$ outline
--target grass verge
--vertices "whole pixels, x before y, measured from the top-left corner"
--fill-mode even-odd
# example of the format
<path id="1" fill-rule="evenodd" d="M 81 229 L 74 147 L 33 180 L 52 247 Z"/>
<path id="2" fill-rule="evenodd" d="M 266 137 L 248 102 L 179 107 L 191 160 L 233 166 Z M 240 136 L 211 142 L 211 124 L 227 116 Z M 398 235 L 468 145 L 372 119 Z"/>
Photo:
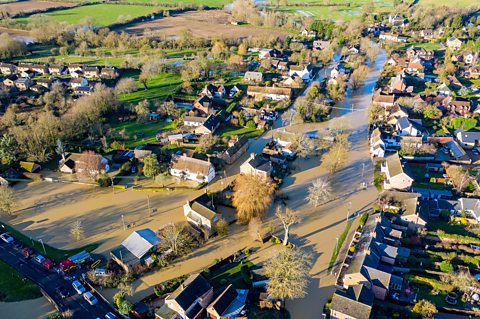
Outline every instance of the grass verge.
<path id="1" fill-rule="evenodd" d="M 338 239 L 338 243 L 335 248 L 332 254 L 332 256 L 330 260 L 328 270 L 331 271 L 336 261 L 343 244 L 347 237 L 353 223 L 354 219 L 355 218 L 350 218 L 347 223 L 344 230 Z"/>
<path id="2" fill-rule="evenodd" d="M 90 252 L 96 249 L 100 245 L 97 243 L 90 244 L 79 248 L 68 250 L 64 250 L 55 248 L 44 243 L 46 254 L 45 253 L 42 244 L 38 241 L 32 239 L 15 229 L 11 226 L 7 224 L 2 223 L 4 229 L 14 237 L 15 239 L 20 241 L 24 244 L 34 249 L 40 253 L 45 255 L 50 259 L 54 261 L 59 262 L 72 255 L 85 250 Z"/>
<path id="3" fill-rule="evenodd" d="M 42 296 L 42 295 L 39 289 L 34 283 L 29 280 L 24 278 L 21 274 L 11 267 L 2 261 L 0 261 L 0 301 L 5 302 L 12 302 L 25 300 L 38 298 Z"/>

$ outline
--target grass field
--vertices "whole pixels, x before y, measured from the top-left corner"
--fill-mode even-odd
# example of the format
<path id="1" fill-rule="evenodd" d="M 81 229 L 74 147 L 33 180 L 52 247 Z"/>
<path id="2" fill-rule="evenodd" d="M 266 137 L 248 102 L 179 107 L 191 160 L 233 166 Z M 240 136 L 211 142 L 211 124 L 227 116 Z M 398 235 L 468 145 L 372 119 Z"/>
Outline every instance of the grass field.
<path id="1" fill-rule="evenodd" d="M 32 239 L 20 232 L 15 229 L 8 224 L 2 223 L 4 229 L 14 237 L 15 239 L 20 241 L 27 246 L 31 247 L 43 255 L 44 255 L 54 261 L 59 262 L 63 261 L 65 258 L 73 255 L 84 250 L 91 252 L 96 249 L 100 245 L 96 244 L 90 244 L 86 246 L 75 249 L 69 250 L 63 250 L 52 247 L 46 244 L 44 245 L 46 253 L 45 255 L 42 244 L 38 241 Z"/>
<path id="2" fill-rule="evenodd" d="M 5 302 L 13 302 L 18 301 L 38 298 L 42 296 L 38 287 L 32 282 L 28 280 L 23 280 L 23 276 L 14 269 L 0 260 L 0 301 Z"/>
<path id="3" fill-rule="evenodd" d="M 478 1 L 472 0 L 419 0 L 419 5 L 430 6 L 445 6 L 459 8 L 464 7 L 468 7 L 473 6 L 480 7 L 480 3 Z"/>
<path id="4" fill-rule="evenodd" d="M 113 129 L 118 132 L 124 130 L 125 130 L 126 135 L 130 137 L 130 138 L 125 144 L 126 147 L 132 148 L 139 145 L 156 142 L 156 135 L 158 131 L 163 130 L 171 130 L 176 128 L 176 124 L 173 122 L 155 122 L 143 123 L 129 122 L 127 123 L 121 123 L 113 125 L 112 126 Z M 141 132 L 146 136 L 143 138 L 139 138 L 135 139 L 136 133 L 138 133 Z"/>
<path id="5" fill-rule="evenodd" d="M 80 23 L 84 18 L 89 17 L 93 18 L 95 20 L 94 25 L 104 26 L 112 24 L 115 22 L 120 22 L 157 12 L 161 8 L 151 6 L 112 4 L 94 4 L 96 5 L 91 5 L 49 12 L 45 14 L 59 21 L 63 21 L 75 25 Z M 19 23 L 25 23 L 28 21 L 28 17 L 16 19 Z"/>
<path id="6" fill-rule="evenodd" d="M 262 134 L 264 130 L 253 129 L 246 127 L 236 127 L 228 126 L 223 129 L 219 134 L 221 137 L 240 136 L 246 136 L 250 138 L 256 137 Z"/>
<path id="7" fill-rule="evenodd" d="M 200 1 L 196 0 L 118 0 L 121 2 L 138 3 L 142 3 L 163 4 L 161 5 L 170 4 L 194 4 L 207 6 L 213 8 L 223 8 L 225 4 L 231 3 L 234 1 L 232 0 L 204 0 Z"/>
<path id="8" fill-rule="evenodd" d="M 180 88 L 182 82 L 179 75 L 167 74 L 161 74 L 156 77 L 148 80 L 147 83 L 147 89 L 145 89 L 142 83 L 138 82 L 138 87 L 138 91 L 123 95 L 120 98 L 121 101 L 135 104 L 146 99 L 147 100 L 164 100 L 168 97 L 172 95 Z M 133 76 L 134 79 L 138 81 L 138 74 Z"/>

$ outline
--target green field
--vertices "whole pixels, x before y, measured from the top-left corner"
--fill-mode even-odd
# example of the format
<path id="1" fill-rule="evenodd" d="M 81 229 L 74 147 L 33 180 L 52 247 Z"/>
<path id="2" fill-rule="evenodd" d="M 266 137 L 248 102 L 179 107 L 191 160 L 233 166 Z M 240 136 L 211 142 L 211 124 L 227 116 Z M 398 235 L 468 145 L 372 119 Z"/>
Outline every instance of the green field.
<path id="1" fill-rule="evenodd" d="M 166 5 L 173 4 L 191 4 L 202 5 L 207 6 L 213 8 L 223 8 L 225 4 L 231 3 L 234 1 L 232 0 L 204 0 L 200 1 L 196 0 L 119 0 L 119 2 L 138 3 L 146 3 Z"/>
<path id="2" fill-rule="evenodd" d="M 480 3 L 477 2 L 479 1 L 471 0 L 419 0 L 418 4 L 420 5 L 427 6 L 445 6 L 459 8 L 464 7 L 468 7 L 473 6 L 480 7 Z"/>
<path id="3" fill-rule="evenodd" d="M 163 130 L 171 130 L 176 128 L 176 124 L 173 122 L 165 123 L 167 122 L 155 122 L 143 123 L 130 122 L 126 123 L 120 123 L 112 125 L 113 129 L 118 132 L 124 130 L 129 139 L 124 145 L 128 148 L 132 148 L 143 144 L 152 143 L 156 142 L 156 135 L 158 131 Z M 144 138 L 135 139 L 135 134 L 141 132 L 145 134 Z"/>
<path id="4" fill-rule="evenodd" d="M 42 296 L 38 287 L 34 283 L 29 280 L 24 279 L 24 277 L 14 269 L 0 260 L 0 301 L 5 302 L 11 302 L 32 299 L 38 298 Z"/>
<path id="5" fill-rule="evenodd" d="M 80 23 L 84 18 L 89 17 L 94 18 L 94 25 L 105 26 L 118 22 L 122 22 L 130 20 L 137 17 L 147 15 L 159 11 L 159 7 L 135 5 L 111 4 L 96 4 L 94 5 L 90 5 L 55 11 L 44 13 L 47 15 L 59 21 L 63 21 L 75 25 Z M 20 23 L 24 23 L 28 22 L 28 17 L 15 19 Z"/>
<path id="6" fill-rule="evenodd" d="M 242 136 L 246 136 L 250 138 L 256 137 L 262 134 L 263 130 L 254 129 L 246 127 L 238 127 L 226 126 L 222 131 L 217 134 L 221 136 L 221 137 Z"/>
<path id="7" fill-rule="evenodd" d="M 122 95 L 120 98 L 121 101 L 135 104 L 146 99 L 147 100 L 164 100 L 168 97 L 172 95 L 180 88 L 182 82 L 179 75 L 167 74 L 161 74 L 156 77 L 148 80 L 147 83 L 147 88 L 146 90 L 142 83 L 138 82 L 138 91 L 127 94 Z M 138 80 L 138 74 L 132 77 Z"/>

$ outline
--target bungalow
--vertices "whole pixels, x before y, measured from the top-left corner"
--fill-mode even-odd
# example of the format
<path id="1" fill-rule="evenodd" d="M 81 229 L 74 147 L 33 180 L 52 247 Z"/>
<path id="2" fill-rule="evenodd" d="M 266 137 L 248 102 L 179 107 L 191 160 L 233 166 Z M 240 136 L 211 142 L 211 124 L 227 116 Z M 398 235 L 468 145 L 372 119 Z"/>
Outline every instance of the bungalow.
<path id="1" fill-rule="evenodd" d="M 247 71 L 244 76 L 244 81 L 250 83 L 259 83 L 263 82 L 263 74 L 264 73 L 260 72 Z"/>
<path id="2" fill-rule="evenodd" d="M 205 96 L 211 98 L 222 98 L 226 93 L 225 87 L 222 85 L 216 86 L 218 85 L 211 84 L 207 84 L 201 92 L 200 94 L 201 96 Z"/>
<path id="3" fill-rule="evenodd" d="M 396 126 L 397 134 L 400 136 L 419 136 L 421 133 L 421 128 L 415 123 L 411 121 L 410 121 L 408 117 L 402 117 L 398 119 Z"/>
<path id="4" fill-rule="evenodd" d="M 381 32 L 379 36 L 380 41 L 381 40 L 397 42 L 401 42 L 406 43 L 408 39 L 408 37 L 397 34 L 384 32 Z"/>
<path id="5" fill-rule="evenodd" d="M 312 64 L 303 64 L 301 65 L 294 65 L 290 66 L 290 69 L 288 73 L 289 76 L 293 76 L 295 75 L 300 77 L 304 82 L 308 82 L 311 81 L 312 77 L 313 68 Z"/>
<path id="6" fill-rule="evenodd" d="M 251 153 L 249 158 L 240 166 L 240 173 L 248 175 L 254 175 L 266 181 L 270 179 L 273 170 L 272 161 L 265 159 L 262 155 L 258 154 Z"/>
<path id="7" fill-rule="evenodd" d="M 220 220 L 221 214 L 217 213 L 213 204 L 213 200 L 206 192 L 200 196 L 190 201 L 187 201 L 183 207 L 184 215 L 188 221 L 198 227 L 203 228 L 209 231 L 210 233 L 214 231 L 216 223 Z"/>
<path id="8" fill-rule="evenodd" d="M 223 152 L 216 156 L 222 159 L 223 160 L 229 165 L 233 164 L 233 163 L 247 151 L 249 144 L 249 140 L 247 137 L 243 136 L 233 141 L 233 143 L 229 142 L 229 147 Z"/>
<path id="9" fill-rule="evenodd" d="M 101 70 L 100 76 L 101 78 L 112 79 L 116 79 L 119 75 L 118 69 L 115 67 L 103 67 Z"/>
<path id="10" fill-rule="evenodd" d="M 87 80 L 84 78 L 71 78 L 69 84 L 72 89 L 75 89 L 79 87 L 87 87 L 89 84 L 88 80 Z"/>
<path id="11" fill-rule="evenodd" d="M 385 174 L 384 189 L 386 190 L 395 189 L 402 190 L 406 190 L 410 188 L 414 180 L 405 172 L 400 160 L 398 153 L 396 153 L 386 158 L 385 162 L 381 168 L 381 172 Z"/>
<path id="12" fill-rule="evenodd" d="M 212 104 L 212 99 L 206 95 L 202 95 L 196 100 L 194 102 L 192 106 L 194 111 L 198 111 L 200 114 L 205 115 L 209 115 L 214 113 L 214 110 Z"/>
<path id="13" fill-rule="evenodd" d="M 246 300 L 248 295 L 248 289 L 235 289 L 232 284 L 229 284 L 207 308 L 207 312 L 210 319 L 221 319 L 226 318 L 233 319 L 239 317 L 246 304 Z"/>
<path id="14" fill-rule="evenodd" d="M 1 62 L 0 65 L 0 73 L 4 74 L 5 75 L 11 75 L 16 73 L 16 66 L 13 64 L 9 63 L 5 63 Z"/>
<path id="15" fill-rule="evenodd" d="M 110 255 L 114 261 L 122 267 L 127 273 L 133 270 L 132 268 L 144 262 L 148 264 L 154 262 L 150 257 L 152 253 L 155 253 L 159 246 L 160 240 L 155 233 L 151 229 L 145 228 L 147 229 L 136 230 L 122 242 L 120 246 L 111 251 Z"/>
<path id="16" fill-rule="evenodd" d="M 64 75 L 66 73 L 67 69 L 64 65 L 50 65 L 49 68 L 49 72 L 50 74 L 59 75 Z"/>
<path id="17" fill-rule="evenodd" d="M 59 170 L 64 173 L 71 174 L 78 172 L 77 168 L 78 164 L 82 165 L 82 153 L 70 153 L 66 155 L 65 161 L 60 161 Z M 102 158 L 100 160 L 102 168 L 105 172 L 108 172 L 110 168 L 108 162 L 109 164 L 108 159 L 100 155 L 96 155 Z M 92 173 L 98 173 L 100 172 L 92 171 Z M 80 167 L 80 171 L 82 170 Z"/>
<path id="18" fill-rule="evenodd" d="M 205 315 L 205 310 L 213 299 L 213 288 L 201 274 L 193 274 L 184 282 L 171 294 L 166 297 L 164 305 L 160 309 L 156 311 L 155 316 L 156 319 L 194 319 L 203 318 Z"/>
<path id="19" fill-rule="evenodd" d="M 468 132 L 461 130 L 463 129 L 459 129 L 455 131 L 455 135 L 456 139 L 461 146 L 467 149 L 471 149 L 475 147 L 476 146 L 480 145 L 480 132 Z"/>
<path id="20" fill-rule="evenodd" d="M 460 49 L 462 45 L 462 41 L 459 39 L 455 37 L 451 37 L 447 39 L 446 44 L 446 45 L 450 50 L 455 51 Z"/>
<path id="21" fill-rule="evenodd" d="M 208 161 L 198 159 L 191 157 L 177 155 L 173 155 L 170 164 L 170 172 L 172 176 L 174 176 L 198 182 L 199 183 L 209 183 L 214 179 L 215 175 L 215 170 L 213 165 Z"/>
<path id="22" fill-rule="evenodd" d="M 290 100 L 292 93 L 292 88 L 265 87 L 253 86 L 248 86 L 247 90 L 247 94 L 249 97 L 253 97 L 257 100 L 267 99 L 274 100 Z"/>
<path id="23" fill-rule="evenodd" d="M 99 77 L 100 73 L 100 68 L 97 66 L 85 66 L 83 70 L 84 76 L 87 78 L 95 78 Z"/>
<path id="24" fill-rule="evenodd" d="M 15 85 L 19 90 L 23 91 L 27 90 L 34 84 L 32 80 L 29 78 L 19 78 L 15 81 Z"/>
<path id="25" fill-rule="evenodd" d="M 81 71 L 83 74 L 83 65 L 81 64 L 70 64 L 68 67 L 68 72 L 71 74 L 76 71 Z"/>

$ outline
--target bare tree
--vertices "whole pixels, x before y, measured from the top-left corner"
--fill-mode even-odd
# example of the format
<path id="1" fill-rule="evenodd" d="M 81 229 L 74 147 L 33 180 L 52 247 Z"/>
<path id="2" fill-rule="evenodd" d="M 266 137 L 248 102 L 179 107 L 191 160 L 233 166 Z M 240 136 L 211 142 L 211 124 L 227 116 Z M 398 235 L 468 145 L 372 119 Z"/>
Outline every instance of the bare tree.
<path id="1" fill-rule="evenodd" d="M 83 238 L 84 233 L 84 229 L 81 220 L 76 220 L 72 225 L 70 229 L 70 233 L 73 239 L 77 240 L 78 241 Z"/>
<path id="2" fill-rule="evenodd" d="M 190 246 L 191 242 L 190 236 L 186 233 L 182 225 L 177 225 L 172 223 L 165 226 L 159 230 L 160 244 L 164 249 L 171 249 L 174 254 L 178 255 L 187 251 Z"/>
<path id="3" fill-rule="evenodd" d="M 367 76 L 368 72 L 368 67 L 364 65 L 361 65 L 353 71 L 350 81 L 352 89 L 356 89 L 361 86 L 364 82 Z"/>
<path id="4" fill-rule="evenodd" d="M 127 94 L 133 92 L 137 90 L 137 85 L 134 79 L 129 77 L 130 78 L 124 78 L 120 79 L 116 85 L 115 90 L 117 94 Z"/>
<path id="5" fill-rule="evenodd" d="M 270 280 L 267 285 L 267 291 L 273 298 L 284 299 L 292 299 L 305 297 L 306 289 L 308 283 L 309 271 L 312 263 L 312 259 L 310 255 L 299 249 L 289 249 L 285 248 L 267 261 L 264 267 L 266 277 Z"/>
<path id="6" fill-rule="evenodd" d="M 240 175 L 235 181 L 233 197 L 232 202 L 237 211 L 237 219 L 243 223 L 247 223 L 255 217 L 262 218 L 269 207 L 273 199 L 274 187 L 272 184 L 265 181 L 259 177 L 252 175 Z"/>
<path id="7" fill-rule="evenodd" d="M 214 134 L 204 134 L 199 138 L 199 142 L 197 148 L 196 146 L 196 151 L 200 153 L 205 153 L 213 147 L 218 141 L 218 137 L 213 135 Z"/>
<path id="8" fill-rule="evenodd" d="M 263 241 L 264 233 L 263 226 L 262 222 L 260 218 L 254 218 L 249 221 L 248 228 L 249 235 L 254 239 L 261 242 Z"/>
<path id="9" fill-rule="evenodd" d="M 318 150 L 318 146 L 315 139 L 308 137 L 304 134 L 300 133 L 296 134 L 295 134 L 292 140 L 292 143 L 297 155 L 303 157 L 307 157 L 315 154 Z"/>
<path id="10" fill-rule="evenodd" d="M 284 229 L 284 234 L 283 245 L 287 246 L 288 244 L 290 229 L 291 226 L 297 223 L 298 223 L 299 219 L 297 215 L 296 211 L 292 210 L 288 208 L 283 209 L 279 206 L 276 210 L 276 216 L 280 221 L 281 222 Z"/>
<path id="11" fill-rule="evenodd" d="M 446 167 L 446 172 L 449 178 L 453 183 L 454 187 L 457 192 L 463 192 L 466 187 L 473 178 L 469 169 L 458 165 L 451 165 Z"/>
<path id="12" fill-rule="evenodd" d="M 298 112 L 292 108 L 290 108 L 285 112 L 283 113 L 282 118 L 283 124 L 286 126 L 290 126 L 298 123 L 300 120 Z"/>
<path id="13" fill-rule="evenodd" d="M 335 142 L 335 143 L 322 158 L 323 162 L 328 166 L 329 170 L 332 175 L 340 169 L 345 166 L 348 158 L 348 154 L 349 144 L 345 143 Z"/>
<path id="14" fill-rule="evenodd" d="M 14 197 L 13 192 L 10 188 L 6 187 L 0 187 L 0 212 L 6 214 L 11 215 L 13 214 L 13 210 L 16 204 L 15 198 Z"/>
<path id="15" fill-rule="evenodd" d="M 332 195 L 332 189 L 330 184 L 328 180 L 323 178 L 318 178 L 311 184 L 313 185 L 309 187 L 307 199 L 309 203 L 316 207 L 330 199 Z"/>
<path id="16" fill-rule="evenodd" d="M 82 154 L 76 164 L 77 175 L 82 178 L 86 178 L 90 179 L 95 180 L 97 179 L 102 170 L 105 170 L 106 165 L 102 162 L 103 160 L 102 156 L 92 151 L 86 151 L 82 153 Z"/>

